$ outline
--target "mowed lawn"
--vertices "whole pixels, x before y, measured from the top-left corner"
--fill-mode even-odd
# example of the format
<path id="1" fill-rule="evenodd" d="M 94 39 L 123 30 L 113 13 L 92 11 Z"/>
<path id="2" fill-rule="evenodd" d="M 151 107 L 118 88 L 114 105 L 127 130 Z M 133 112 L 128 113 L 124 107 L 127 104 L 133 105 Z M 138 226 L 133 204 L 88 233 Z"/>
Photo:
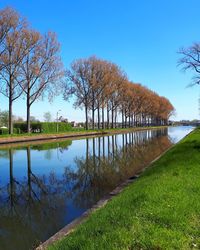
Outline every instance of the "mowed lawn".
<path id="1" fill-rule="evenodd" d="M 71 249 L 75 250 L 82 249 L 128 249 L 187 249 L 200 249 L 200 129 L 198 128 L 169 151 L 144 172 L 142 176 L 129 186 L 119 195 L 113 198 L 105 207 L 98 210 L 89 217 L 86 222 L 79 226 L 73 233 L 52 245 L 47 249 Z"/>

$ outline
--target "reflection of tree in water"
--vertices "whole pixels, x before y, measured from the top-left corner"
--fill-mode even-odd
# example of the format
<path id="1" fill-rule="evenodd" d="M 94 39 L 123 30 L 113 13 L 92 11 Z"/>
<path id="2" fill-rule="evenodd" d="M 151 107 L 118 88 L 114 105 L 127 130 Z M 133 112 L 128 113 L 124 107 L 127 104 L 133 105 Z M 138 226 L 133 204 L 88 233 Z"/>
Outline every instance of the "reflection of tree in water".
<path id="1" fill-rule="evenodd" d="M 23 181 L 19 182 L 15 179 L 13 171 L 14 166 L 13 161 L 14 150 L 11 148 L 7 150 L 9 159 L 9 183 L 0 189 L 0 223 L 1 227 L 0 234 L 0 240 L 2 249 L 29 249 L 38 241 L 44 240 L 61 228 L 63 225 L 63 218 L 66 213 L 66 201 L 68 197 L 67 186 L 63 179 L 58 179 L 55 173 L 51 172 L 49 175 L 37 176 L 32 172 L 31 163 L 31 150 L 29 145 L 26 149 L 27 155 L 27 178 Z M 64 144 L 59 148 L 62 150 L 67 150 L 70 142 Z M 39 147 L 39 150 L 44 150 L 44 147 Z"/>
<path id="2" fill-rule="evenodd" d="M 9 155 L 8 150 L 1 150 L 0 153 L 0 158 L 9 158 Z"/>
<path id="3" fill-rule="evenodd" d="M 120 147 L 117 143 L 117 136 L 115 135 L 107 137 L 107 145 L 105 145 L 105 138 L 93 138 L 91 143 L 92 149 L 90 154 L 88 148 L 89 146 L 88 139 L 86 139 L 86 158 L 76 158 L 75 161 L 77 168 L 74 172 L 71 168 L 66 168 L 65 176 L 68 180 L 69 183 L 74 183 L 71 186 L 71 191 L 75 203 L 78 207 L 85 208 L 90 207 L 106 194 L 111 191 L 119 184 L 129 177 L 133 176 L 138 171 L 142 169 L 165 150 L 171 146 L 171 143 L 166 136 L 167 130 L 163 129 L 162 130 L 148 131 L 141 133 L 132 133 L 119 135 L 122 137 L 122 144 Z M 107 155 L 105 158 L 105 147 L 108 147 Z M 95 145 L 97 145 L 97 150 L 95 146 Z"/>
<path id="4" fill-rule="evenodd" d="M 171 145 L 166 135 L 168 130 L 162 130 L 148 131 L 135 133 L 131 133 L 86 139 L 86 156 L 81 158 L 77 157 L 74 161 L 76 168 L 74 166 L 66 167 L 62 176 L 58 176 L 54 171 L 49 174 L 37 175 L 33 172 L 31 164 L 31 151 L 34 150 L 40 151 L 45 150 L 49 150 L 48 159 L 55 157 L 59 158 L 60 154 L 64 154 L 71 143 L 68 141 L 59 142 L 34 146 L 25 146 L 19 149 L 26 152 L 27 165 L 26 176 L 22 181 L 18 181 L 14 175 L 14 154 L 18 148 L 11 148 L 3 155 L 9 159 L 9 183 L 0 189 L 0 242 L 2 249 L 18 249 L 22 250 L 31 248 L 32 245 L 45 240 L 61 228 L 70 216 L 67 212 L 67 203 L 70 203 L 75 211 L 79 209 L 82 211 L 90 207 L 119 184 L 145 166 Z M 55 149 L 57 153 L 52 155 Z"/>
<path id="5" fill-rule="evenodd" d="M 61 154 L 68 150 L 68 148 L 72 143 L 71 139 L 66 141 L 65 139 L 65 141 L 50 143 L 43 144 L 35 146 L 32 146 L 32 149 L 35 149 L 39 151 L 45 151 L 45 157 L 47 160 L 51 160 L 52 158 L 53 153 L 55 150 L 56 148 L 57 154 L 58 159 L 59 157 L 60 152 Z"/>

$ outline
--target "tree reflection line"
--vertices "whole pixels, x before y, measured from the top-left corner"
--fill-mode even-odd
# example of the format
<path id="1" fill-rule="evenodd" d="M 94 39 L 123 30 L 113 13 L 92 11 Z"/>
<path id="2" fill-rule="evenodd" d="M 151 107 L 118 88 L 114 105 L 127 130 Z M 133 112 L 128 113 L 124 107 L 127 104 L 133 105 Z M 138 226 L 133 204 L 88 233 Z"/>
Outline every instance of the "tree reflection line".
<path id="1" fill-rule="evenodd" d="M 9 194 L 9 205 L 3 204 L 4 208 L 0 207 L 0 211 L 9 218 L 17 217 L 21 220 L 20 225 L 28 230 L 38 239 L 43 239 L 46 237 L 44 232 L 48 233 L 55 232 L 56 228 L 63 226 L 64 221 L 63 219 L 66 215 L 66 204 L 69 200 L 73 205 L 74 209 L 86 209 L 90 207 L 105 195 L 116 187 L 120 183 L 142 168 L 169 147 L 171 144 L 167 136 L 167 128 L 159 130 L 129 133 L 104 137 L 89 138 L 85 139 L 86 146 L 85 157 L 76 157 L 74 161 L 76 168 L 69 166 L 65 166 L 62 177 L 57 177 L 55 172 L 48 175 L 38 176 L 33 173 L 31 163 L 31 151 L 34 150 L 30 146 L 26 147 L 27 173 L 27 178 L 26 182 L 19 182 L 15 179 L 13 170 L 14 161 L 13 157 L 14 153 L 14 149 L 9 149 L 9 162 L 10 176 L 9 183 L 6 190 Z M 65 154 L 66 151 L 62 151 L 61 154 Z M 4 228 L 6 228 L 6 222 L 4 222 Z"/>

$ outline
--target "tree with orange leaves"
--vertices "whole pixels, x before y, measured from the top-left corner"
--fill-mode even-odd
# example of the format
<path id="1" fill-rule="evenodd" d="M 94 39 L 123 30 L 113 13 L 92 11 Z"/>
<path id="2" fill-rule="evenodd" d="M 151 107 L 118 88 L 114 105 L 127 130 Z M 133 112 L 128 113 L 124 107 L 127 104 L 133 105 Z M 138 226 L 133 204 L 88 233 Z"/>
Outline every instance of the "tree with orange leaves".
<path id="1" fill-rule="evenodd" d="M 159 96 L 159 95 L 140 84 L 133 83 L 128 80 L 125 73 L 115 64 L 95 57 L 91 57 L 87 59 L 79 59 L 72 64 L 71 69 L 68 73 L 68 81 L 66 81 L 65 90 L 66 88 L 67 97 L 69 93 L 76 96 L 75 106 L 81 107 L 82 105 L 85 107 L 86 121 L 86 129 L 89 129 L 88 116 L 89 112 L 92 111 L 92 128 L 95 129 L 95 111 L 97 111 L 97 129 L 105 128 L 104 112 L 107 111 L 107 128 L 110 128 L 110 114 L 111 116 L 111 128 L 117 127 L 117 117 L 120 113 L 122 128 L 127 127 L 153 125 L 165 125 L 167 122 L 174 109 L 170 102 L 165 98 Z"/>

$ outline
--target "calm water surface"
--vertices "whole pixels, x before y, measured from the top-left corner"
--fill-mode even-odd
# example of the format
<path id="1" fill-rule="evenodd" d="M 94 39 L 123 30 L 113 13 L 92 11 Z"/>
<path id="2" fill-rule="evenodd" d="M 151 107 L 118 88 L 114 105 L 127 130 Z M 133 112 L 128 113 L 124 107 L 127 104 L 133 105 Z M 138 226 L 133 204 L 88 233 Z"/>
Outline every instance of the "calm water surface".
<path id="1" fill-rule="evenodd" d="M 114 135 L 76 140 L 68 140 L 56 141 L 49 143 L 25 144 L 0 147 L 0 249 L 9 250 L 19 250 L 32 249 L 42 241 L 44 241 L 68 223 L 80 215 L 127 178 L 133 176 L 136 172 L 144 167 L 163 152 L 181 139 L 193 129 L 192 127 L 172 127 L 167 129 L 167 128 Z"/>

